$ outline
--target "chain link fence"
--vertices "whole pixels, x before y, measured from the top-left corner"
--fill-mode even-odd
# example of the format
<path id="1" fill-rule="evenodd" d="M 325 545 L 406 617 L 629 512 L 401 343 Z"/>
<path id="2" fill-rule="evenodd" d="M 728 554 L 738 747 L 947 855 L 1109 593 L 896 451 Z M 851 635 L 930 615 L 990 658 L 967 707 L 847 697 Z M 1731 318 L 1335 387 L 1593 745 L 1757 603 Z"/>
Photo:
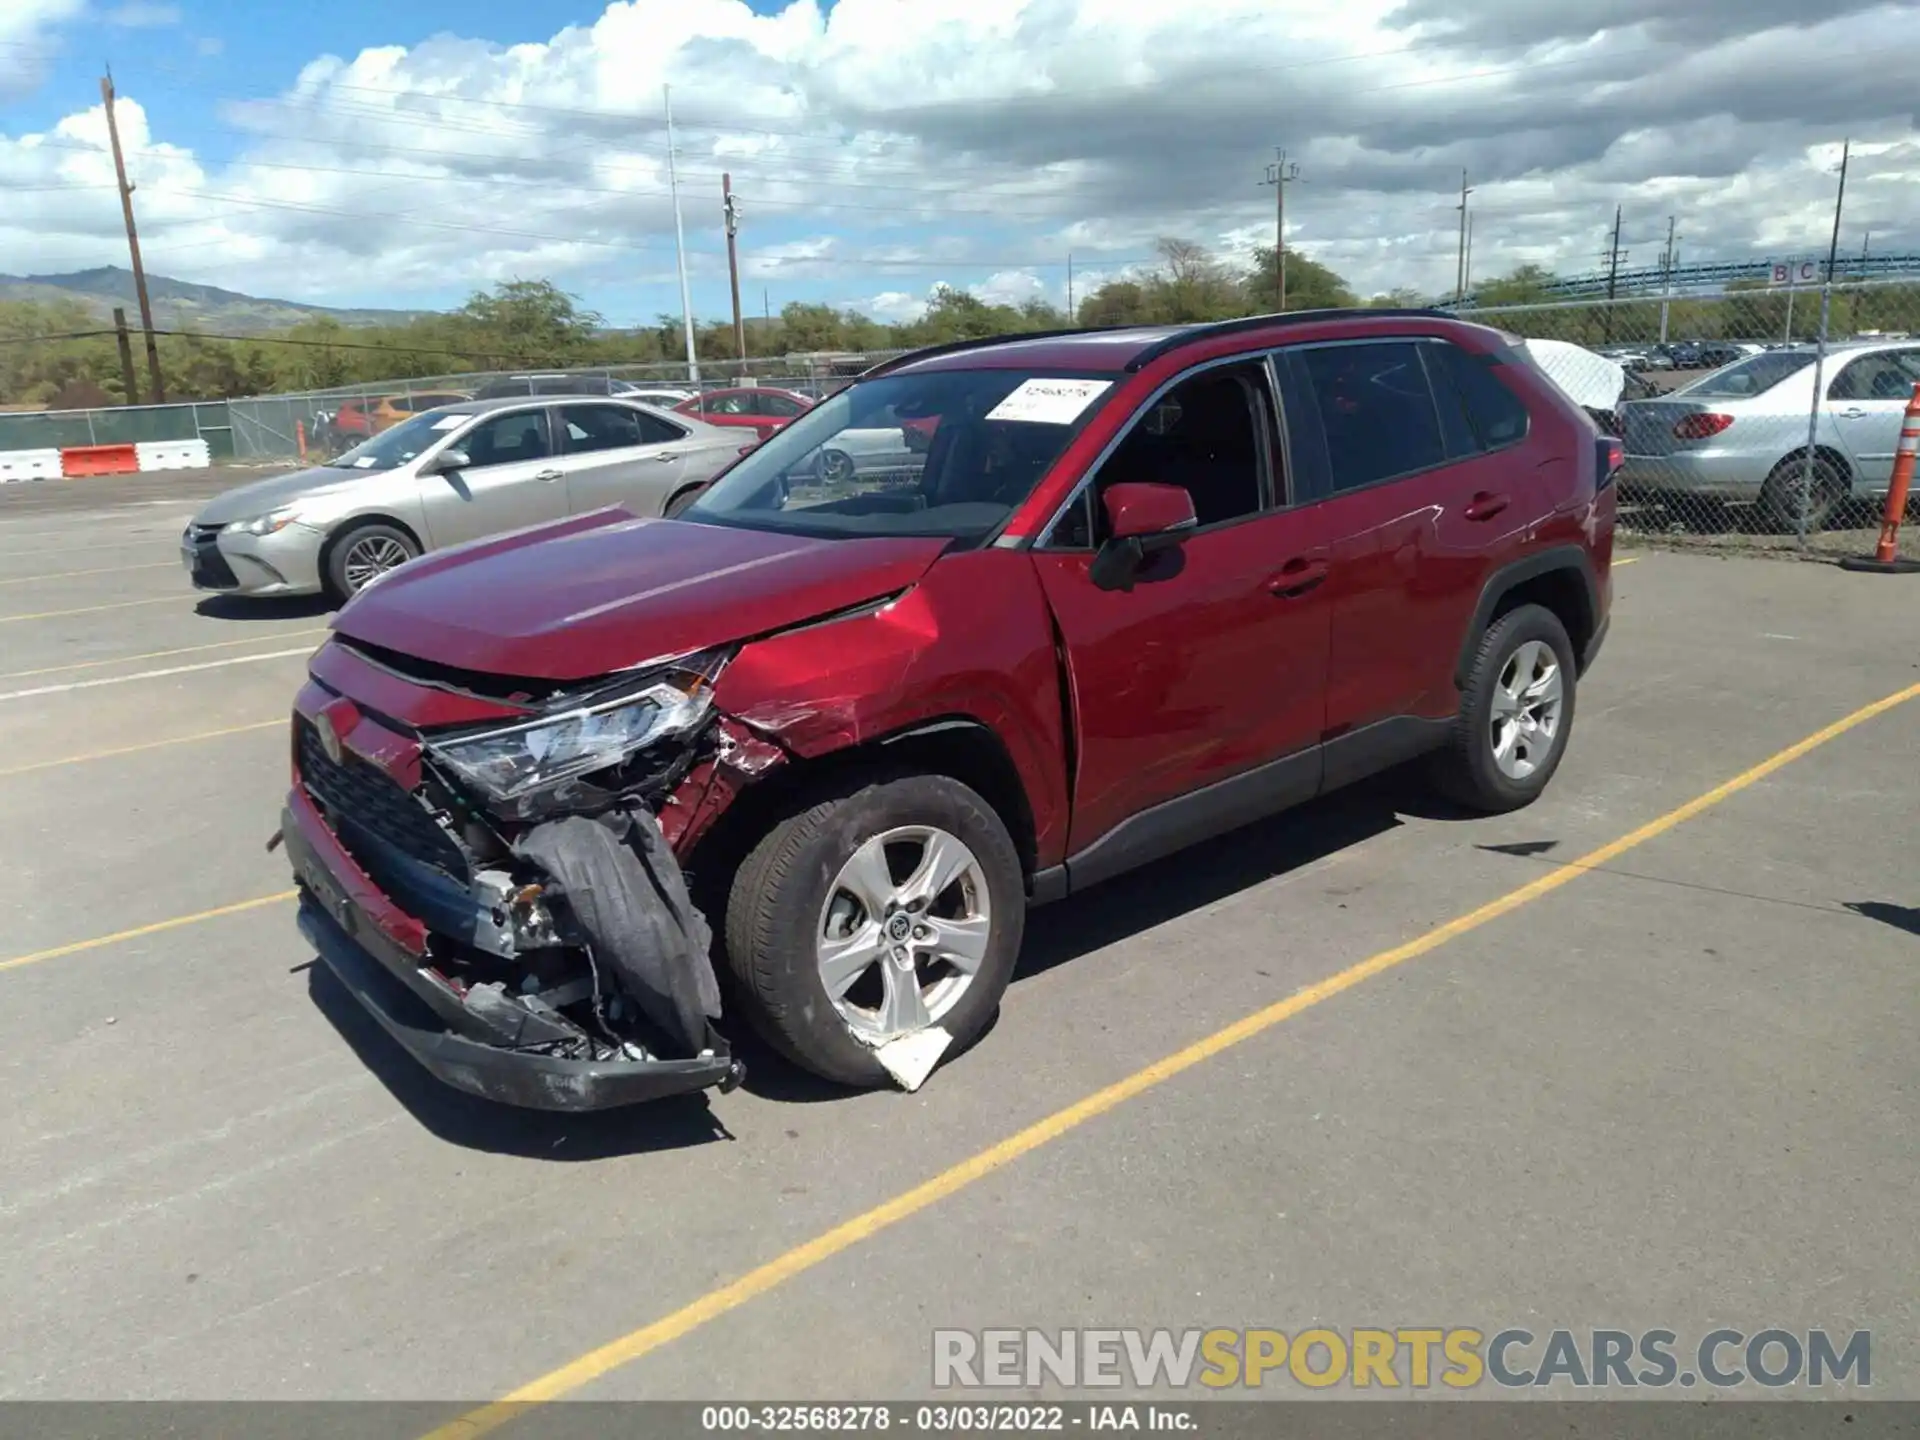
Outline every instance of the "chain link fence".
<path id="1" fill-rule="evenodd" d="M 733 361 L 701 361 L 699 381 L 687 381 L 685 361 L 560 370 L 451 374 L 229 401 L 224 406 L 231 420 L 234 458 L 244 461 L 262 461 L 337 453 L 411 413 L 466 399 L 518 393 L 555 393 L 562 388 L 588 394 L 633 386 L 664 406 L 700 391 L 747 385 L 787 389 L 816 400 L 870 366 L 904 351 L 816 353 Z"/>
<path id="2" fill-rule="evenodd" d="M 1620 479 L 1620 530 L 1671 545 L 1782 549 L 1823 556 L 1871 552 L 1889 482 L 1902 417 L 1920 379 L 1920 285 L 1907 282 L 1725 290 L 1717 293 L 1462 310 L 1462 316 L 1531 339 L 1564 341 L 1614 357 L 1628 372 L 1622 400 L 1604 423 L 1623 441 L 1627 458 Z"/>

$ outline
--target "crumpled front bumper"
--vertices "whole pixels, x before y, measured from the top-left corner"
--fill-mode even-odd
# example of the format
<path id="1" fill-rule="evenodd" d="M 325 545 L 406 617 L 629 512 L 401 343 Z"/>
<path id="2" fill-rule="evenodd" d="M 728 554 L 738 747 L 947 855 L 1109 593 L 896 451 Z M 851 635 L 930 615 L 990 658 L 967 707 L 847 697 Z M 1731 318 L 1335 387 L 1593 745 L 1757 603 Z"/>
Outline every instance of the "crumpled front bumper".
<path id="1" fill-rule="evenodd" d="M 462 1091 L 515 1107 L 554 1111 L 582 1111 L 612 1108 L 708 1088 L 733 1089 L 745 1073 L 720 1036 L 709 1029 L 711 1053 L 688 1059 L 577 1060 L 489 1043 L 479 1020 L 425 954 L 425 930 L 386 899 L 335 838 L 307 797 L 297 788 L 289 795 L 282 819 L 282 836 L 301 894 L 299 925 L 323 963 L 395 1041 L 436 1078 Z"/>

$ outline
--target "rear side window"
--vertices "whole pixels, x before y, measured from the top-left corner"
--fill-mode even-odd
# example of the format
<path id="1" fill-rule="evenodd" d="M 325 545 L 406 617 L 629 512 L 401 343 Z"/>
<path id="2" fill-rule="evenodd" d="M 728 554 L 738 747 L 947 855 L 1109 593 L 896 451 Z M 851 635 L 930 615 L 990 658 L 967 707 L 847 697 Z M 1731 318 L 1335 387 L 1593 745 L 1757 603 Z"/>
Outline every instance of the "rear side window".
<path id="1" fill-rule="evenodd" d="M 789 397 L 768 392 L 762 392 L 758 397 L 760 413 L 778 417 L 791 417 L 800 414 L 803 408 L 799 403 Z"/>
<path id="2" fill-rule="evenodd" d="M 1331 492 L 1345 492 L 1444 464 L 1449 457 L 1418 342 L 1398 340 L 1301 348 L 1292 354 L 1324 436 Z"/>
<path id="3" fill-rule="evenodd" d="M 1452 344 L 1441 342 L 1424 346 L 1432 370 L 1437 399 L 1444 414 L 1452 401 L 1463 413 L 1479 450 L 1495 450 L 1525 439 L 1529 425 L 1529 414 L 1523 402 L 1500 380 L 1497 366 Z"/>

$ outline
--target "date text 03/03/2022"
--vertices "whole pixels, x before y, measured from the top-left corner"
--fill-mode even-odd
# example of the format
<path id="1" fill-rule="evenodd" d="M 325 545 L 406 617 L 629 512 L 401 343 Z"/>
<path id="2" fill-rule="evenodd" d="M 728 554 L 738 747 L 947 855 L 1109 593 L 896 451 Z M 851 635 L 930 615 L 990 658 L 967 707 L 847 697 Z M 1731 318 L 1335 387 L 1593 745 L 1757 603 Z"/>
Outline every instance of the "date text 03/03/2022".
<path id="1" fill-rule="evenodd" d="M 815 1404 L 712 1405 L 701 1408 L 701 1429 L 707 1433 L 756 1433 L 898 1431 L 917 1434 L 957 1434 L 1143 1430 L 1173 1433 L 1193 1432 L 1199 1428 L 1193 1408 L 1154 1403 L 1002 1404 L 982 1403 Z"/>

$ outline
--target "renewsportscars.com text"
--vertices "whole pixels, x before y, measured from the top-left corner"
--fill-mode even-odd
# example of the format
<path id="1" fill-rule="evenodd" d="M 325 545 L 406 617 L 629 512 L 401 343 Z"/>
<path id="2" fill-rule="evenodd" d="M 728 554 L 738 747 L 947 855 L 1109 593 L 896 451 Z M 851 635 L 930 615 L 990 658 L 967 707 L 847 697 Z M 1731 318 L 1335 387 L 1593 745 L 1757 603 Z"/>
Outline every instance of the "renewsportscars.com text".
<path id="1" fill-rule="evenodd" d="M 933 1385 L 938 1388 L 1030 1388 L 1049 1383 L 1067 1388 L 1183 1389 L 1195 1386 L 1218 1390 L 1289 1385 L 1315 1390 L 1344 1385 L 1359 1389 L 1590 1388 L 1622 1389 L 1870 1386 L 1871 1333 L 1767 1328 L 1752 1333 L 1718 1328 L 1690 1341 L 1670 1330 L 1569 1329 L 1363 1328 L 1312 1328 L 1291 1333 L 1273 1329 L 936 1330 L 933 1334 Z"/>

